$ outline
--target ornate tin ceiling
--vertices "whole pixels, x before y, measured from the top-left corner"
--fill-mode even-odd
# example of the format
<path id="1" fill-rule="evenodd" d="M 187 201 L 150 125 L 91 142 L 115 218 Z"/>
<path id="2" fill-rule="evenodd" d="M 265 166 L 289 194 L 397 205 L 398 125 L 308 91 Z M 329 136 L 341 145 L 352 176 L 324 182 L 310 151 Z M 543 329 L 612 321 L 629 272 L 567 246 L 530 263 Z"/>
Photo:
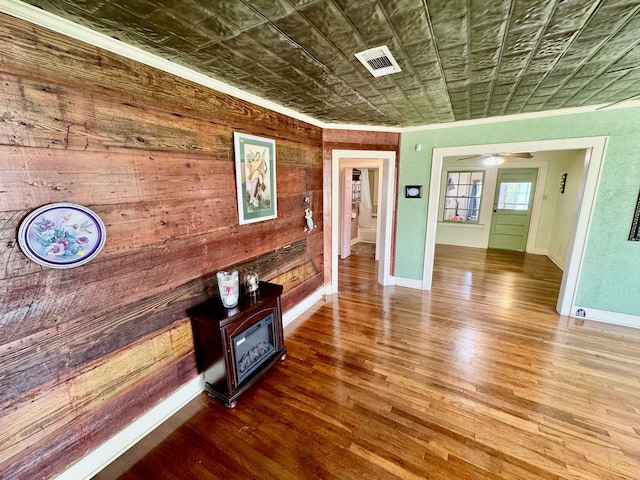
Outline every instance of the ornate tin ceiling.
<path id="1" fill-rule="evenodd" d="M 640 0 L 158 0 L 27 0 L 35 6 L 126 42 L 319 120 L 332 123 L 395 126 L 420 125 L 617 102 L 640 95 Z M 386 44 L 401 67 L 402 72 L 375 79 L 354 56 L 356 52 Z"/>

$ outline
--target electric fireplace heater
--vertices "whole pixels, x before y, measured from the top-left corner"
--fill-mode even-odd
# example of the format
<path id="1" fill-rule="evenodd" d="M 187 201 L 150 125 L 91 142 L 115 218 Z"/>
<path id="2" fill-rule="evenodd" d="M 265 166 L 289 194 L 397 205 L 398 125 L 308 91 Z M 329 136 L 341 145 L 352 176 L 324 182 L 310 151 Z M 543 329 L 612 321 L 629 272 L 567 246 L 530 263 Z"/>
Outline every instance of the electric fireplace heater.
<path id="1" fill-rule="evenodd" d="M 282 324 L 280 296 L 284 287 L 260 281 L 259 294 L 254 297 L 242 296 L 236 308 L 224 308 L 220 300 L 215 298 L 195 307 L 188 312 L 192 319 L 196 355 L 199 371 L 204 373 L 206 391 L 211 395 L 224 401 L 227 407 L 232 408 L 236 405 L 236 398 L 253 384 L 272 366 L 279 360 L 284 360 L 286 353 Z"/>

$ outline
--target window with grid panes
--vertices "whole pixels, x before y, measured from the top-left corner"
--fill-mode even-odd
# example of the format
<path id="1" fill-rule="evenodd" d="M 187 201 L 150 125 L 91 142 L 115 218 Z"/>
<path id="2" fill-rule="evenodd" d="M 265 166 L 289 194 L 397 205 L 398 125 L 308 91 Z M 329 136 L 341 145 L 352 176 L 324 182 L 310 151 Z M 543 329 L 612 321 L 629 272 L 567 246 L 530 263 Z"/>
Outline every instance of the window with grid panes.
<path id="1" fill-rule="evenodd" d="M 484 171 L 452 171 L 447 173 L 447 183 L 445 191 L 443 221 L 464 222 L 478 223 L 484 175 Z"/>

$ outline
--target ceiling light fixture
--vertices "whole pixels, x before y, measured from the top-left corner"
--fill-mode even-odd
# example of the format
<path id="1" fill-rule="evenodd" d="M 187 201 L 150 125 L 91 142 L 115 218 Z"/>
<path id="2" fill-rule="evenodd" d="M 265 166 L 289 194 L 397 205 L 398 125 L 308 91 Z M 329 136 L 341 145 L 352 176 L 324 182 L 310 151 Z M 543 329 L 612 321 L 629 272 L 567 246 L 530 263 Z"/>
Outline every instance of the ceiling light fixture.
<path id="1" fill-rule="evenodd" d="M 495 155 L 491 155 L 484 160 L 484 164 L 488 166 L 496 166 L 502 164 L 506 160 L 500 156 Z"/>

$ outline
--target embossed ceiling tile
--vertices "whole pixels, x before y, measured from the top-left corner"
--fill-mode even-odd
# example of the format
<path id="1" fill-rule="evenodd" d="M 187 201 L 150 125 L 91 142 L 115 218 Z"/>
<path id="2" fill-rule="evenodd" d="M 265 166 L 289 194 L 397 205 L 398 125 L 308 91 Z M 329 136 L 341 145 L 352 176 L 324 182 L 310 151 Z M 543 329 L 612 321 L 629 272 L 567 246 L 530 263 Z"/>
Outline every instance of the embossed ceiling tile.
<path id="1" fill-rule="evenodd" d="M 572 72 L 557 72 L 554 68 L 554 73 L 545 77 L 542 83 L 542 86 L 549 87 L 553 86 L 554 87 L 558 87 L 564 84 L 569 77 Z"/>
<path id="2" fill-rule="evenodd" d="M 251 6 L 269 20 L 274 21 L 290 14 L 294 11 L 294 7 L 291 6 L 287 0 L 245 0 L 246 4 Z"/>
<path id="3" fill-rule="evenodd" d="M 489 81 L 475 81 L 471 86 L 471 91 L 472 95 L 479 94 L 485 94 L 490 92 L 492 87 L 492 83 Z"/>
<path id="4" fill-rule="evenodd" d="M 120 0 L 119 1 L 111 2 L 119 6 L 123 9 L 126 10 L 138 18 L 146 18 L 165 10 L 164 6 L 160 5 L 156 2 L 154 2 L 147 0 L 138 0 L 133 4 Z"/>
<path id="5" fill-rule="evenodd" d="M 506 29 L 506 25 L 503 21 L 499 23 L 493 23 L 478 25 L 472 25 L 470 37 L 470 50 L 473 51 L 488 49 L 498 49 L 502 47 L 504 37 Z"/>
<path id="6" fill-rule="evenodd" d="M 467 65 L 455 65 L 448 67 L 445 71 L 445 78 L 447 83 L 452 82 L 458 80 L 468 81 L 469 75 L 469 71 Z"/>
<path id="7" fill-rule="evenodd" d="M 405 45 L 405 50 L 407 54 L 411 59 L 413 65 L 417 70 L 426 66 L 436 65 L 438 62 L 438 56 L 437 56 L 432 42 L 426 40 L 426 42 L 410 44 L 411 45 Z M 439 70 L 436 76 L 440 76 Z"/>
<path id="8" fill-rule="evenodd" d="M 337 2 L 340 6 L 344 15 L 355 28 L 369 48 L 385 44 L 392 38 L 393 34 L 384 11 L 377 1 L 369 0 L 363 1 L 343 1 Z"/>
<path id="9" fill-rule="evenodd" d="M 511 95 L 507 93 L 501 94 L 495 94 L 495 91 L 491 98 L 491 105 L 496 105 L 500 106 L 504 105 L 506 101 L 510 98 Z"/>
<path id="10" fill-rule="evenodd" d="M 257 60 L 262 60 L 264 54 L 268 60 L 273 56 L 274 67 L 283 66 L 287 63 L 265 49 L 251 38 L 251 33 L 246 32 L 222 43 L 208 45 L 198 50 L 204 59 L 210 50 L 214 56 L 225 59 L 235 66 L 251 70 L 255 68 Z"/>
<path id="11" fill-rule="evenodd" d="M 443 78 L 438 80 L 432 80 L 425 84 L 425 87 L 431 98 L 441 99 L 443 100 L 448 99 L 448 95 L 447 86 Z"/>
<path id="12" fill-rule="evenodd" d="M 335 45 L 314 28 L 310 28 L 304 21 L 302 17 L 297 15 L 291 15 L 278 21 L 277 27 L 290 37 L 313 56 L 328 67 L 328 69 L 338 75 L 345 74 L 354 70 L 354 64 L 350 55 L 348 59 L 343 53 L 336 49 Z"/>
<path id="13" fill-rule="evenodd" d="M 116 24 L 118 28 L 140 37 L 141 42 L 144 38 L 144 43 L 160 43 L 172 36 L 169 32 L 150 23 L 146 24 L 140 21 L 136 15 L 113 4 L 104 4 L 96 13 L 96 17 L 106 19 L 108 24 Z"/>
<path id="14" fill-rule="evenodd" d="M 438 21 L 433 24 L 433 29 L 436 42 L 439 48 L 450 48 L 469 43 L 469 39 L 467 27 L 467 17 L 465 16 L 463 11 L 462 15 L 456 18 Z"/>
<path id="15" fill-rule="evenodd" d="M 439 63 L 428 63 L 430 64 L 419 65 L 414 68 L 416 76 L 424 83 L 426 82 L 430 83 L 441 79 L 441 71 Z"/>
<path id="16" fill-rule="evenodd" d="M 524 73 L 526 75 L 532 72 L 536 73 L 543 72 L 545 73 L 550 71 L 553 66 L 555 62 L 555 57 L 541 57 L 539 58 L 533 58 L 528 64 Z"/>
<path id="17" fill-rule="evenodd" d="M 424 0 L 381 0 L 379 1 L 389 18 L 394 19 L 403 16 L 407 11 L 420 10 L 424 11 Z M 339 3 L 345 3 L 344 0 Z"/>
<path id="18" fill-rule="evenodd" d="M 468 61 L 467 52 L 468 54 L 467 45 L 459 45 L 449 48 L 440 48 L 439 50 L 440 58 L 442 65 L 445 70 L 453 66 L 466 65 Z"/>
<path id="19" fill-rule="evenodd" d="M 245 76 L 253 71 L 255 66 L 255 60 L 241 51 L 233 49 L 233 43 L 221 43 L 209 45 L 201 49 L 195 51 L 193 55 L 196 60 L 201 62 L 205 65 L 224 69 L 227 66 L 231 66 L 235 72 L 245 72 L 240 76 Z"/>
<path id="20" fill-rule="evenodd" d="M 418 89 L 422 87 L 422 82 L 414 75 L 408 75 L 398 76 L 401 74 L 395 74 L 393 78 L 395 82 L 397 87 L 404 91 L 409 90 L 414 90 Z"/>
<path id="21" fill-rule="evenodd" d="M 528 25 L 528 26 L 510 30 L 508 31 L 504 47 L 504 54 L 508 55 L 525 54 L 533 51 L 537 44 L 540 34 L 540 30 L 535 26 Z"/>
<path id="22" fill-rule="evenodd" d="M 219 32 L 213 31 L 206 25 L 202 24 L 195 26 L 187 20 L 175 16 L 174 12 L 167 11 L 160 16 L 155 16 L 148 20 L 149 29 L 158 29 L 158 36 L 167 31 L 170 35 L 164 40 L 160 42 L 163 46 L 190 56 L 198 49 L 214 41 L 220 41 Z"/>
<path id="23" fill-rule="evenodd" d="M 429 13 L 434 20 L 441 21 L 466 15 L 467 13 L 467 0 L 430 0 L 426 2 Z"/>
<path id="24" fill-rule="evenodd" d="M 471 6 L 469 12 L 470 18 L 473 25 L 488 23 L 493 23 L 499 21 L 505 21 L 509 14 L 511 2 L 510 0 L 495 0 L 491 1 L 481 0 L 471 0 Z"/>
<path id="25" fill-rule="evenodd" d="M 608 69 L 608 71 L 614 71 L 632 69 L 637 68 L 640 64 L 640 46 L 636 46 L 631 50 L 627 52 L 613 63 Z"/>
<path id="26" fill-rule="evenodd" d="M 37 5 L 40 8 L 46 11 L 65 18 L 79 18 L 79 10 L 90 14 L 94 13 L 106 3 L 105 1 L 99 0 L 74 1 L 62 2 L 55 0 L 38 0 Z"/>
<path id="27" fill-rule="evenodd" d="M 543 29 L 550 19 L 558 0 L 541 1 L 539 0 L 518 0 L 513 3 L 512 20 L 512 25 L 519 27 L 525 25 L 532 27 Z"/>
<path id="28" fill-rule="evenodd" d="M 519 86 L 537 86 L 542 82 L 545 77 L 545 72 L 539 72 L 537 73 L 529 72 L 523 75 L 518 83 Z"/>
<path id="29" fill-rule="evenodd" d="M 609 5 L 605 4 L 600 8 L 597 11 L 587 23 L 587 27 L 584 32 L 585 37 L 593 35 L 600 36 L 605 33 L 612 33 L 620 26 L 625 23 L 628 17 L 636 13 L 639 5 L 637 1 L 627 4 Z"/>
<path id="30" fill-rule="evenodd" d="M 391 18 L 391 25 L 397 35 L 399 41 L 405 45 L 409 45 L 417 43 L 431 42 L 432 38 L 426 15 L 423 8 L 419 8 L 405 12 L 401 15 Z"/>
<path id="31" fill-rule="evenodd" d="M 469 60 L 471 71 L 474 72 L 480 70 L 492 69 L 495 70 L 497 69 L 498 62 L 500 55 L 499 49 L 487 49 L 482 51 L 471 52 Z"/>
<path id="32" fill-rule="evenodd" d="M 341 34 L 352 31 L 351 26 L 337 6 L 330 0 L 322 0 L 307 5 L 299 10 L 299 12 L 305 20 L 306 28 L 315 28 L 326 37 L 330 38 L 333 34 Z"/>
<path id="33" fill-rule="evenodd" d="M 502 55 L 499 68 L 499 74 L 502 75 L 507 73 L 505 72 L 520 71 L 526 67 L 528 60 L 528 56 L 521 54 L 512 54 L 508 55 Z"/>
<path id="34" fill-rule="evenodd" d="M 234 38 L 234 44 L 240 48 L 243 43 L 247 46 L 242 51 L 245 55 L 249 55 L 266 67 L 270 66 L 272 61 L 279 61 L 284 62 L 286 66 L 293 67 L 313 77 L 323 74 L 327 71 L 324 67 L 306 52 L 295 44 L 291 42 L 289 38 L 283 35 L 272 24 L 263 24 L 248 31 Z M 277 67 L 281 70 L 285 67 Z"/>
<path id="35" fill-rule="evenodd" d="M 496 78 L 497 81 L 502 84 L 514 82 L 518 80 L 521 75 L 521 70 L 500 70 Z"/>
<path id="36" fill-rule="evenodd" d="M 560 32 L 552 34 L 545 34 L 542 38 L 535 52 L 535 57 L 555 56 L 555 57 L 560 55 L 568 49 L 575 37 L 576 33 L 575 31 L 568 31 L 564 32 Z"/>
<path id="37" fill-rule="evenodd" d="M 517 96 L 529 96 L 534 92 L 536 91 L 536 85 L 524 85 L 520 84 L 517 88 L 514 95 Z"/>
<path id="38" fill-rule="evenodd" d="M 574 0 L 572 1 L 564 1 L 558 2 L 547 30 L 549 32 L 556 33 L 566 31 L 575 31 L 581 29 L 589 19 L 596 9 L 598 2 L 586 2 L 583 0 Z"/>
<path id="39" fill-rule="evenodd" d="M 360 39 L 356 32 L 347 32 L 340 35 L 332 35 L 330 40 L 342 53 L 346 57 L 354 61 L 359 63 L 353 54 L 368 48 Z"/>
<path id="40" fill-rule="evenodd" d="M 480 70 L 472 70 L 471 75 L 475 86 L 476 83 L 493 81 L 496 75 L 496 68 L 485 68 Z"/>

